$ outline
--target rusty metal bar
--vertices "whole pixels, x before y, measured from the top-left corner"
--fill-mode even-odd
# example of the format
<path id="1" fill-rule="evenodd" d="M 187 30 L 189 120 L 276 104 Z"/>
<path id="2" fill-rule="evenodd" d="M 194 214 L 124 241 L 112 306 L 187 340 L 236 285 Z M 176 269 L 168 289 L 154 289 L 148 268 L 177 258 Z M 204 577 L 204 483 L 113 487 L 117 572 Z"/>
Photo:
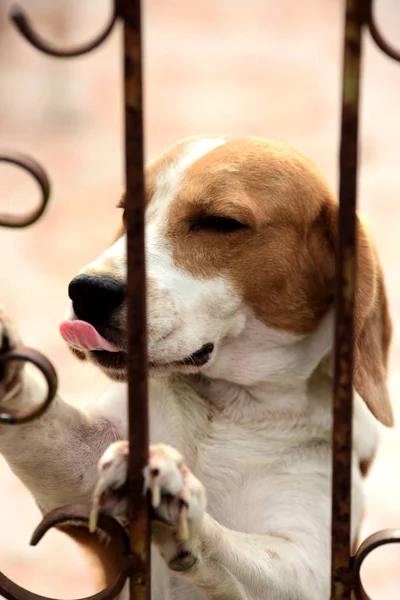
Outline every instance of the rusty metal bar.
<path id="1" fill-rule="evenodd" d="M 141 0 L 116 0 L 117 13 L 124 21 L 124 84 L 125 106 L 125 147 L 126 205 L 128 276 L 127 287 L 128 341 L 129 421 L 129 444 L 130 450 L 128 468 L 129 509 L 131 550 L 137 559 L 136 572 L 131 576 L 130 583 L 131 600 L 150 600 L 150 540 L 149 501 L 143 494 L 143 470 L 148 460 L 149 436 L 147 364 L 146 280 L 145 270 L 144 219 L 144 186 L 142 88 Z"/>
<path id="2" fill-rule="evenodd" d="M 373 550 L 384 545 L 395 543 L 400 543 L 400 529 L 386 529 L 377 532 L 368 537 L 360 546 L 355 555 L 352 559 L 350 567 L 352 569 L 354 596 L 356 600 L 372 600 L 364 588 L 361 579 L 361 570 L 363 562 Z M 363 11 L 365 18 L 365 25 L 368 28 L 372 38 L 380 49 L 389 57 L 396 61 L 400 62 L 400 50 L 393 48 L 389 42 L 387 42 L 383 34 L 379 29 L 376 22 L 374 14 L 374 0 L 364 0 L 363 5 Z"/>
<path id="3" fill-rule="evenodd" d="M 400 542 L 399 530 L 386 530 L 376 533 L 363 542 L 355 556 L 351 559 L 351 476 L 353 389 L 352 383 L 353 365 L 353 317 L 356 277 L 356 207 L 358 152 L 358 121 L 360 90 L 360 71 L 362 52 L 362 34 L 364 25 L 368 27 L 372 37 L 382 51 L 395 60 L 400 61 L 400 53 L 389 44 L 378 29 L 373 15 L 373 0 L 347 0 L 346 7 L 343 73 L 341 136 L 340 154 L 339 231 L 337 261 L 334 402 L 332 505 L 332 530 L 331 599 L 336 600 L 350 600 L 353 590 L 356 600 L 371 600 L 362 585 L 360 572 L 363 561 L 376 548 L 384 544 Z"/>
<path id="4" fill-rule="evenodd" d="M 342 93 L 342 110 L 340 156 L 339 227 L 336 266 L 336 303 L 334 389 L 333 409 L 334 417 L 333 440 L 332 519 L 332 528 L 331 599 L 336 600 L 350 600 L 352 583 L 349 579 L 349 571 L 351 552 L 351 493 L 352 431 L 353 389 L 352 379 L 353 369 L 353 314 L 355 291 L 356 265 L 356 208 L 358 141 L 358 118 L 362 27 L 363 21 L 362 0 L 347 0 L 346 7 Z"/>
<path id="5" fill-rule="evenodd" d="M 150 599 L 150 543 L 149 504 L 143 493 L 143 477 L 142 472 L 148 457 L 147 348 L 145 270 L 144 255 L 144 189 L 141 44 L 141 21 L 140 0 L 115 0 L 113 13 L 109 25 L 96 39 L 80 47 L 62 50 L 53 47 L 36 33 L 25 14 L 18 8 L 14 8 L 11 17 L 20 32 L 31 44 L 44 53 L 60 58 L 78 56 L 93 50 L 108 37 L 118 17 L 122 18 L 124 27 L 124 59 L 126 207 L 128 248 L 128 282 L 127 286 L 128 330 L 129 424 L 130 457 L 128 467 L 130 535 L 129 544 L 121 543 L 122 528 L 108 517 L 100 516 L 100 526 L 108 535 L 120 559 L 120 571 L 115 582 L 91 598 L 91 600 L 112 600 L 130 576 L 132 600 Z M 46 377 L 48 385 L 48 396 L 43 404 L 35 410 L 35 414 L 13 414 L 3 411 L 2 417 L 5 422 L 25 422 L 42 413 L 48 405 L 55 390 L 55 373 L 47 365 L 47 372 L 33 351 L 25 348 L 1 354 L 0 365 L 7 360 L 29 360 L 37 365 Z M 45 516 L 32 543 L 37 543 L 49 528 L 73 520 L 88 524 L 88 509 L 77 504 L 60 508 Z M 39 166 L 31 161 L 30 165 L 21 164 L 35 177 L 42 189 L 43 202 L 41 207 L 25 219 L 6 216 L 3 224 L 9 226 L 24 226 L 39 218 L 47 203 L 49 188 L 46 176 Z M 16 585 L 0 572 L 0 593 L 10 600 L 47 600 Z M 16 163 L 7 155 L 3 160 Z"/>

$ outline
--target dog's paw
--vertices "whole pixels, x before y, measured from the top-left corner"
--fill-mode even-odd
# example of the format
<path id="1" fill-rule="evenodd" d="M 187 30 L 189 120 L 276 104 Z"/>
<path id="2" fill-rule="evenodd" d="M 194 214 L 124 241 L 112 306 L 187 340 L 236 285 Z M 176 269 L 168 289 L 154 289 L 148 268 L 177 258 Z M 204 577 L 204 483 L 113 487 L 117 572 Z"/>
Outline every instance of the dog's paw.
<path id="1" fill-rule="evenodd" d="M 204 486 L 191 472 L 184 462 L 182 455 L 177 450 L 167 445 L 159 444 L 150 447 L 149 462 L 144 470 L 145 490 L 151 493 L 151 503 L 156 519 L 174 528 L 178 539 L 185 542 L 191 538 L 194 530 L 200 525 L 206 509 L 206 495 Z"/>
<path id="2" fill-rule="evenodd" d="M 144 493 L 150 492 L 152 511 L 152 542 L 156 544 L 161 554 L 172 569 L 182 571 L 191 567 L 195 561 L 192 551 L 196 545 L 206 508 L 206 494 L 204 486 L 191 472 L 185 464 L 182 455 L 173 448 L 163 444 L 150 446 L 148 464 L 144 470 Z M 127 467 L 129 450 L 127 442 L 116 442 L 109 447 L 99 461 L 99 481 L 95 491 L 90 523 L 91 532 L 95 530 L 99 511 L 104 511 L 125 522 L 127 514 Z"/>
<path id="3" fill-rule="evenodd" d="M 89 523 L 89 530 L 93 533 L 96 529 L 99 512 L 107 513 L 125 523 L 128 517 L 127 484 L 129 445 L 128 441 L 119 441 L 110 445 L 99 460 L 98 466 L 99 478 L 94 493 L 92 506 Z"/>
<path id="4" fill-rule="evenodd" d="M 4 362 L 0 360 L 0 405 L 4 406 L 9 402 L 20 392 L 22 385 L 23 362 L 19 361 L 8 360 Z M 16 325 L 4 308 L 0 304 L 0 359 L 9 351 L 14 349 L 21 344 L 21 339 Z"/>

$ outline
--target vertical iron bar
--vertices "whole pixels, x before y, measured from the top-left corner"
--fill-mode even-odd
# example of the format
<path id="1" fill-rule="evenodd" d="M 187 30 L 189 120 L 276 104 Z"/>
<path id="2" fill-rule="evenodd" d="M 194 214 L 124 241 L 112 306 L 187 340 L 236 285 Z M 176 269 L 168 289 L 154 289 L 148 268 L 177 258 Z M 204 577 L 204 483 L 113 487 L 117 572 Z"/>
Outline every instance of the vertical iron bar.
<path id="1" fill-rule="evenodd" d="M 346 9 L 343 73 L 342 107 L 340 158 L 340 197 L 336 287 L 335 359 L 334 374 L 334 396 L 333 407 L 334 417 L 333 442 L 332 515 L 332 562 L 331 599 L 336 600 L 350 600 L 352 583 L 350 572 L 351 542 L 351 486 L 353 387 L 352 383 L 353 371 L 353 313 L 355 293 L 356 267 L 356 211 L 358 140 L 358 120 L 361 44 L 364 0 L 347 0 Z"/>
<path id="2" fill-rule="evenodd" d="M 146 319 L 146 289 L 145 266 L 144 227 L 143 123 L 142 115 L 141 12 L 140 0 L 116 0 L 117 13 L 123 20 L 124 34 L 125 150 L 127 236 L 128 240 L 128 263 L 127 294 L 128 330 L 129 424 L 129 444 L 130 448 L 128 486 L 129 495 L 130 539 L 132 551 L 138 559 L 136 573 L 131 577 L 130 584 L 131 600 L 150 600 L 150 557 L 149 506 L 147 500 L 143 495 L 143 485 L 142 470 L 147 462 L 149 442 L 148 431 L 147 342 Z"/>

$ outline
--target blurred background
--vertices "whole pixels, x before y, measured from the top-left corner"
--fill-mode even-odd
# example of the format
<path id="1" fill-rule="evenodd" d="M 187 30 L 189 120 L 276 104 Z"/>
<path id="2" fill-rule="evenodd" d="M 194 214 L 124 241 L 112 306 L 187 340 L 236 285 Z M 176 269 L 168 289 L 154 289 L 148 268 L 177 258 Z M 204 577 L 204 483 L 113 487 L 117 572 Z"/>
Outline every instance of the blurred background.
<path id="1" fill-rule="evenodd" d="M 52 203 L 44 219 L 28 230 L 0 230 L 0 299 L 17 318 L 26 342 L 45 352 L 57 366 L 63 398 L 75 403 L 89 402 L 107 383 L 89 366 L 79 364 L 69 355 L 57 331 L 67 305 L 67 284 L 80 268 L 105 248 L 120 217 L 115 207 L 123 188 L 121 56 L 121 31 L 119 25 L 99 50 L 79 59 L 57 60 L 39 53 L 21 38 L 7 19 L 11 1 L 0 0 L 0 146 L 33 155 L 47 170 L 52 182 Z M 344 1 L 334 0 L 204 0 L 144 0 L 145 62 L 144 66 L 146 158 L 150 159 L 184 136 L 202 133 L 264 136 L 291 144 L 314 160 L 337 190 L 341 52 Z M 398 159 L 400 151 L 400 65 L 383 55 L 366 35 L 365 44 L 361 124 L 360 205 L 369 222 L 384 265 L 395 328 L 391 361 L 390 386 L 397 419 L 400 423 L 400 340 L 397 324 L 400 320 L 400 288 L 399 271 L 400 173 Z M 33 500 L 0 458 L 0 570 L 34 592 L 61 598 L 80 597 L 93 593 L 93 573 L 78 549 L 61 534 L 51 531 L 36 549 L 29 548 L 28 539 L 40 517 Z M 85 41 L 100 32 L 110 16 L 110 0 L 20 0 L 20 5 L 27 9 L 38 32 L 61 47 Z M 384 434 L 380 452 L 367 483 L 367 506 L 363 536 L 386 527 L 400 527 L 400 425 Z M 374 552 L 363 572 L 367 590 L 374 599 L 398 600 L 400 585 L 400 547 L 391 546 Z M 27 174 L 13 166 L 0 164 L 0 210 L 8 206 L 19 210 L 37 201 L 37 190 Z M 393 43 L 400 38 L 400 4 L 398 0 L 376 0 L 379 24 Z"/>

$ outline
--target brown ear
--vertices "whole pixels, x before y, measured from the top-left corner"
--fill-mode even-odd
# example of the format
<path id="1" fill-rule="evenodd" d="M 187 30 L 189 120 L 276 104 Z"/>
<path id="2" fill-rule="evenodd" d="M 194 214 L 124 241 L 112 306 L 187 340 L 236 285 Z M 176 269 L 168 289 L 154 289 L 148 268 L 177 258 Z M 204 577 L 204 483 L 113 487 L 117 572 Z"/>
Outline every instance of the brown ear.
<path id="1" fill-rule="evenodd" d="M 389 349 L 391 340 L 392 328 L 382 268 L 373 242 L 365 226 L 357 216 L 357 262 L 354 326 L 354 388 L 363 399 L 375 417 L 386 426 L 393 426 L 394 422 L 392 409 L 387 388 L 387 373 Z M 337 247 L 338 213 L 338 206 L 332 203 L 325 210 L 325 215 L 328 221 L 328 228 L 333 248 Z"/>

